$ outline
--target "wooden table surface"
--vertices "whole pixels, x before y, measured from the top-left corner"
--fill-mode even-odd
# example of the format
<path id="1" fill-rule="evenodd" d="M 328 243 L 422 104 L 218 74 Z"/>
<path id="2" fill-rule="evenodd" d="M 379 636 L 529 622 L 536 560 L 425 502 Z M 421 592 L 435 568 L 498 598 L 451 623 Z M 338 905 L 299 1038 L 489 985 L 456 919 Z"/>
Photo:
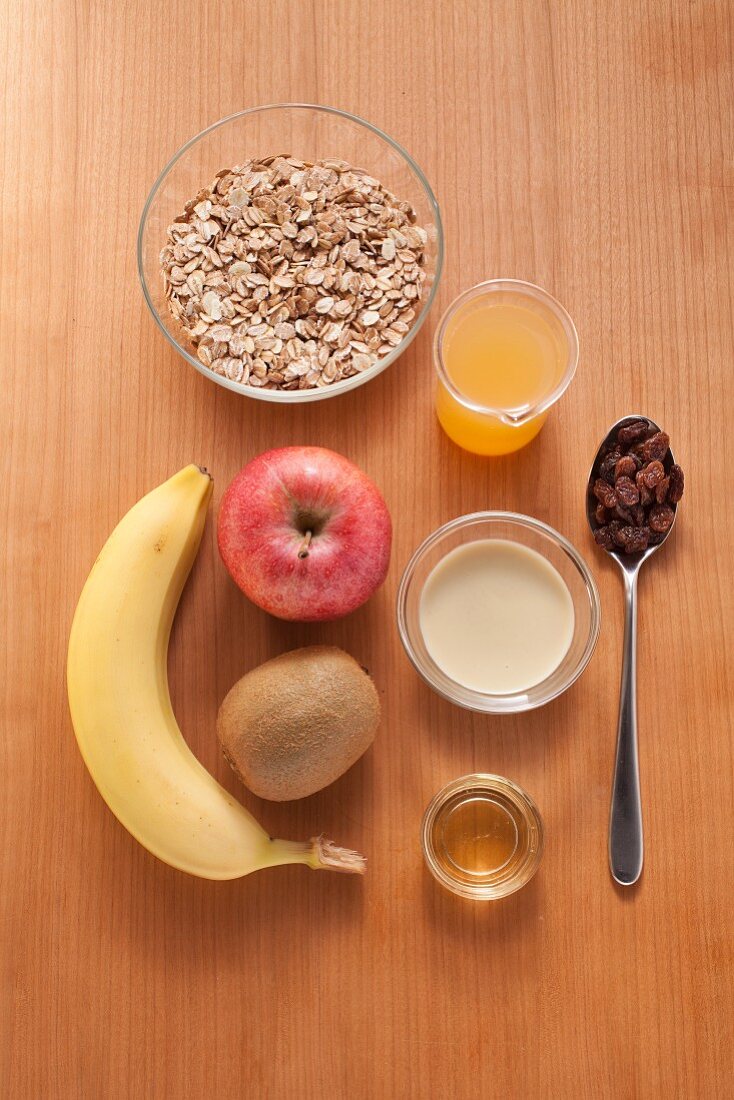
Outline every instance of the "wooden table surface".
<path id="1" fill-rule="evenodd" d="M 732 1096 L 733 926 L 732 592 L 731 425 L 733 344 L 732 8 L 725 0 L 444 2 L 368 0 L 219 3 L 9 0 L 2 23 L 2 188 L 0 290 L 4 473 L 0 486 L 5 535 L 1 848 L 3 1095 L 15 1098 L 486 1098 L 704 1098 Z M 381 126 L 412 152 L 436 188 L 447 234 L 446 270 L 430 320 L 399 364 L 368 386 L 336 400 L 286 411 L 241 399 L 192 372 L 158 334 L 142 300 L 133 257 L 138 218 L 149 186 L 171 153 L 202 126 L 241 107 L 277 100 L 311 100 L 352 110 Z M 195 754 L 278 835 L 301 838 L 320 830 L 369 856 L 365 880 L 285 868 L 218 885 L 167 868 L 136 844 L 105 807 L 82 764 L 68 718 L 63 668 L 70 620 L 85 575 L 112 526 L 140 495 L 192 459 L 216 476 L 213 514 L 173 632 L 170 662 L 174 706 Z M 603 628 L 593 663 L 569 694 L 536 713 L 504 718 L 478 717 L 439 700 L 415 675 L 400 647 L 392 612 L 400 572 L 416 544 L 437 525 L 463 512 L 490 507 L 523 510 L 557 526 L 589 560 L 602 592 Z M 383 487 L 396 527 L 391 573 L 382 591 L 350 619 L 320 627 L 283 625 L 253 607 L 231 585 L 216 553 L 213 518 L 223 489 L 239 467 L 264 448 L 293 443 L 323 443 L 362 465 Z M 576 381 L 537 440 L 518 456 L 494 461 L 469 457 L 444 438 L 432 415 L 431 335 L 441 311 L 461 288 L 500 274 L 540 282 L 565 303 L 579 326 L 582 354 Z M 622 636 L 622 590 L 616 567 L 595 550 L 585 526 L 582 491 L 588 463 L 605 427 L 628 410 L 645 410 L 668 429 L 689 482 L 673 541 L 645 570 L 641 585 L 639 720 L 647 853 L 640 887 L 615 890 L 607 870 L 606 837 Z M 217 748 L 213 721 L 223 694 L 247 668 L 285 649 L 321 639 L 342 645 L 372 670 L 384 699 L 384 722 L 373 750 L 331 789 L 298 804 L 263 804 L 239 788 Z M 545 818 L 548 851 L 531 886 L 501 904 L 469 904 L 440 891 L 422 865 L 418 832 L 423 807 L 444 782 L 475 769 L 507 774 L 534 794 Z"/>

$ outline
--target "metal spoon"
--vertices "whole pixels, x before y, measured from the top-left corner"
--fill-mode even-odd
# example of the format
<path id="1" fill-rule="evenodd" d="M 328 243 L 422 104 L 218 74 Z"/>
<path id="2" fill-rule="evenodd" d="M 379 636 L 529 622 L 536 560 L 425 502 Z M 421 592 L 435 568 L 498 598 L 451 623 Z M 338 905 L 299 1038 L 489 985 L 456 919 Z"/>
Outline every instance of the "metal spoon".
<path id="1" fill-rule="evenodd" d="M 638 755 L 636 691 L 637 580 L 641 565 L 661 547 L 673 529 L 675 519 L 658 544 L 636 553 L 628 554 L 616 549 L 606 551 L 621 566 L 624 582 L 626 607 L 616 752 L 609 826 L 609 859 L 612 876 L 620 885 L 632 885 L 639 879 L 643 864 L 643 834 Z M 607 433 L 594 458 L 589 477 L 586 498 L 587 518 L 592 531 L 598 526 L 594 514 L 597 502 L 592 490 L 603 451 L 615 443 L 618 430 L 632 421 L 645 421 L 654 432 L 661 430 L 648 416 L 628 415 L 616 422 Z M 674 461 L 671 451 L 665 461 L 666 471 Z M 677 506 L 672 504 L 673 512 L 677 513 Z"/>

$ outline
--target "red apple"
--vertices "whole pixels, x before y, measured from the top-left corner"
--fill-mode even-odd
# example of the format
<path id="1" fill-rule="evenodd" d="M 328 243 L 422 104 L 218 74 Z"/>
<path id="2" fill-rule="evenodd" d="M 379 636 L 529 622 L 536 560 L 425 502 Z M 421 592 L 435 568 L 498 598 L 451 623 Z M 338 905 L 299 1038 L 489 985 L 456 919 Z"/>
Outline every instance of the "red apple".
<path id="1" fill-rule="evenodd" d="M 225 565 L 235 582 L 254 603 L 276 617 L 296 621 L 318 621 L 336 619 L 358 608 L 382 584 L 388 568 L 392 537 L 391 519 L 381 492 L 366 474 L 341 455 L 320 447 L 292 446 L 265 452 L 246 465 L 229 485 L 223 497 L 218 518 L 218 546 Z"/>

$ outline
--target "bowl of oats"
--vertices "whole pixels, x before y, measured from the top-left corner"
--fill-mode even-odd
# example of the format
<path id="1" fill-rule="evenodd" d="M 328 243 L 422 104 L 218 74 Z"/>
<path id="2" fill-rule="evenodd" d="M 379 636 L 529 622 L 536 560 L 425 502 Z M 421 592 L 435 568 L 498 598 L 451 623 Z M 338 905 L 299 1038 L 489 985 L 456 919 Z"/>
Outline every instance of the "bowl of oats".
<path id="1" fill-rule="evenodd" d="M 138 268 L 145 299 L 162 333 L 190 365 L 221 386 L 256 399 L 286 404 L 318 400 L 354 389 L 388 368 L 415 338 L 433 302 L 442 268 L 443 238 L 439 208 L 427 179 L 410 155 L 388 135 L 358 117 L 330 107 L 293 103 L 250 108 L 221 120 L 191 139 L 175 154 L 154 184 L 143 210 L 138 237 Z"/>

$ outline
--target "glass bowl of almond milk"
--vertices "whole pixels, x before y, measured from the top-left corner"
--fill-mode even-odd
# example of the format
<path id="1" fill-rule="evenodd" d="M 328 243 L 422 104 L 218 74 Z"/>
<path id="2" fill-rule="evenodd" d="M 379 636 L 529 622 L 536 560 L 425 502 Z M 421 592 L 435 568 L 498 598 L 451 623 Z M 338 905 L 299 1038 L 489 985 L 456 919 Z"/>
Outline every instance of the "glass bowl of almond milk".
<path id="1" fill-rule="evenodd" d="M 486 713 L 515 713 L 540 707 L 567 690 L 583 672 L 591 657 L 599 635 L 601 611 L 597 587 L 587 565 L 571 543 L 549 525 L 520 513 L 480 512 L 456 518 L 431 534 L 415 552 L 402 577 L 397 600 L 398 627 L 406 653 L 422 678 L 444 698 L 468 709 Z"/>

